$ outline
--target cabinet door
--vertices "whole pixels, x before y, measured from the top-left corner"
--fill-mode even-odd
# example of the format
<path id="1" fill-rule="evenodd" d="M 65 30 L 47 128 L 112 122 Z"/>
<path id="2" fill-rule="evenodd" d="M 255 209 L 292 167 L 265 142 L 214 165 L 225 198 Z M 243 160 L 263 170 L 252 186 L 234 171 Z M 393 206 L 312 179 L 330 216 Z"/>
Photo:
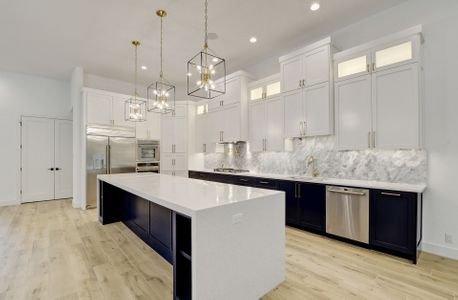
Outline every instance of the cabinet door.
<path id="1" fill-rule="evenodd" d="M 126 99 L 118 97 L 113 97 L 112 106 L 112 118 L 114 125 L 119 126 L 121 126 L 134 127 L 136 122 L 126 121 L 125 118 L 125 101 Z"/>
<path id="2" fill-rule="evenodd" d="M 161 132 L 161 151 L 165 153 L 172 153 L 173 151 L 174 139 L 174 117 L 164 116 L 162 117 Z"/>
<path id="3" fill-rule="evenodd" d="M 139 139 L 145 139 L 160 140 L 161 136 L 161 118 L 160 114 L 154 113 L 148 113 L 147 116 L 147 120 L 144 122 L 137 122 L 135 123 L 136 127 L 136 138 Z"/>
<path id="4" fill-rule="evenodd" d="M 241 140 L 241 121 L 240 119 L 241 115 L 240 108 L 240 104 L 227 107 L 222 110 L 222 119 L 221 117 L 223 132 L 223 142 L 233 142 Z"/>
<path id="5" fill-rule="evenodd" d="M 175 153 L 185 153 L 187 148 L 187 129 L 188 131 L 187 123 L 187 119 L 182 117 L 177 117 L 175 118 L 174 119 L 174 124 L 173 135 L 175 147 Z"/>
<path id="6" fill-rule="evenodd" d="M 263 86 L 256 86 L 249 89 L 249 99 L 250 101 L 254 101 L 259 100 L 263 98 L 263 95 L 264 91 Z"/>
<path id="7" fill-rule="evenodd" d="M 223 101 L 223 106 L 232 105 L 230 104 L 239 103 L 241 100 L 241 91 L 242 93 L 241 86 L 241 79 L 239 78 L 234 78 L 226 81 L 226 92 L 221 100 Z"/>
<path id="8" fill-rule="evenodd" d="M 187 105 L 176 105 L 175 108 L 174 112 L 170 114 L 167 114 L 167 116 L 180 117 L 186 117 L 187 115 Z"/>
<path id="9" fill-rule="evenodd" d="M 416 194 L 387 191 L 372 190 L 371 194 L 370 205 L 370 244 L 388 249 L 410 254 L 416 251 L 416 210 Z"/>
<path id="10" fill-rule="evenodd" d="M 305 99 L 305 116 L 305 132 L 307 136 L 328 135 L 332 133 L 331 120 L 332 115 L 329 91 L 329 82 L 327 82 L 304 89 Z"/>
<path id="11" fill-rule="evenodd" d="M 152 202 L 150 202 L 149 213 L 149 235 L 153 240 L 153 248 L 161 254 L 167 256 L 172 250 L 172 211 L 162 206 Z M 156 244 L 158 242 L 161 244 Z"/>
<path id="12" fill-rule="evenodd" d="M 370 71 L 371 57 L 370 53 L 364 52 L 366 53 L 359 53 L 355 55 L 348 57 L 338 59 L 334 61 L 335 77 L 336 81 L 345 80 L 352 78 L 358 77 L 362 75 L 369 74 Z"/>
<path id="13" fill-rule="evenodd" d="M 54 128 L 54 120 L 46 118 L 22 117 L 21 142 L 22 147 L 21 154 L 21 165 L 22 169 L 21 176 L 21 185 L 22 193 L 21 198 L 22 202 L 30 202 L 54 199 L 55 172 L 51 169 L 55 167 L 55 156 L 54 151 L 55 147 Z"/>
<path id="14" fill-rule="evenodd" d="M 365 149 L 370 147 L 369 142 L 369 134 L 371 130 L 371 75 L 367 75 L 338 82 L 335 85 L 336 117 L 336 125 L 337 145 L 340 150 L 352 150 Z"/>
<path id="15" fill-rule="evenodd" d="M 170 171 L 174 169 L 174 155 L 170 154 L 166 154 L 168 155 L 162 155 L 160 162 L 160 172 L 162 173 L 166 171 Z"/>
<path id="16" fill-rule="evenodd" d="M 285 129 L 285 137 L 288 138 L 299 137 L 303 135 L 303 125 L 304 120 L 303 107 L 303 95 L 302 90 L 298 90 L 283 94 L 284 107 Z"/>
<path id="17" fill-rule="evenodd" d="M 297 198 L 297 187 L 295 182 L 281 181 L 279 185 L 280 190 L 285 192 L 285 219 L 287 225 L 298 225 L 299 202 Z"/>
<path id="18" fill-rule="evenodd" d="M 298 183 L 299 212 L 299 225 L 304 227 L 321 231 L 325 232 L 325 220 L 326 200 L 326 196 L 325 185 L 317 184 L 302 183 Z"/>
<path id="19" fill-rule="evenodd" d="M 73 185 L 72 176 L 73 165 L 72 158 L 72 121 L 64 120 L 55 120 L 55 144 L 54 142 L 55 168 L 55 199 L 68 198 L 72 197 L 72 189 Z"/>
<path id="20" fill-rule="evenodd" d="M 380 70 L 416 62 L 419 58 L 420 52 L 419 54 L 420 43 L 421 43 L 419 34 L 406 40 L 399 41 L 378 47 L 374 50 L 373 55 L 374 67 L 374 71 L 380 71 Z"/>
<path id="21" fill-rule="evenodd" d="M 282 92 L 287 92 L 299 89 L 301 88 L 301 82 L 304 78 L 303 79 L 302 62 L 302 56 L 297 56 L 286 61 L 281 64 L 281 80 Z"/>
<path id="22" fill-rule="evenodd" d="M 278 97 L 266 101 L 266 106 L 267 124 L 266 122 L 267 130 L 267 151 L 284 151 L 284 103 L 282 97 Z"/>
<path id="23" fill-rule="evenodd" d="M 330 47 L 331 46 L 327 45 L 312 51 L 305 54 L 303 59 L 304 63 L 304 74 L 305 82 L 306 86 L 312 86 L 319 83 L 328 82 L 330 79 Z"/>
<path id="24" fill-rule="evenodd" d="M 187 164 L 186 156 L 184 155 L 175 155 L 173 158 L 173 166 L 175 171 L 184 171 L 188 169 Z"/>
<path id="25" fill-rule="evenodd" d="M 108 125 L 112 125 L 112 109 L 111 105 L 112 101 L 112 96 L 100 94 L 92 93 L 88 93 L 87 96 L 86 109 L 87 123 L 90 124 Z"/>
<path id="26" fill-rule="evenodd" d="M 251 104 L 249 108 L 249 134 L 250 152 L 259 152 L 264 150 L 264 141 L 266 137 L 266 103 L 263 101 L 259 101 Z"/>
<path id="27" fill-rule="evenodd" d="M 210 111 L 208 114 L 207 121 L 206 138 L 208 142 L 213 144 L 221 142 L 221 136 L 220 132 L 222 131 L 221 127 L 222 121 L 221 119 L 222 115 L 221 109 L 217 111 Z"/>
<path id="28" fill-rule="evenodd" d="M 196 153 L 200 153 L 205 152 L 204 132 L 206 124 L 205 123 L 207 115 L 203 114 L 201 115 L 197 115 L 195 119 L 195 150 L 194 150 Z"/>
<path id="29" fill-rule="evenodd" d="M 373 129 L 375 133 L 375 147 L 385 149 L 411 149 L 420 147 L 419 102 L 419 92 L 418 63 L 408 65 L 377 72 L 373 74 Z"/>

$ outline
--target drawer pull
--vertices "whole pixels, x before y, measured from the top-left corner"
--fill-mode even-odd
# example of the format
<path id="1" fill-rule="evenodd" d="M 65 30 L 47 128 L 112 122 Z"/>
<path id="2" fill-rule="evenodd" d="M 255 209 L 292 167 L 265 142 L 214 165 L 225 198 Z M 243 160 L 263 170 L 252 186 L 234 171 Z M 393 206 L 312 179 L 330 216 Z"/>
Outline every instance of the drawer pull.
<path id="1" fill-rule="evenodd" d="M 348 194 L 353 195 L 364 196 L 365 194 L 365 192 L 358 192 L 350 191 L 340 190 L 328 189 L 329 192 L 335 193 Z"/>
<path id="2" fill-rule="evenodd" d="M 248 180 L 246 179 L 238 179 L 243 182 L 248 182 Z"/>
<path id="3" fill-rule="evenodd" d="M 265 181 L 260 181 L 261 184 L 268 184 L 271 182 Z"/>
<path id="4" fill-rule="evenodd" d="M 401 194 L 397 193 L 383 192 L 380 193 L 383 195 L 390 196 L 401 197 Z"/>

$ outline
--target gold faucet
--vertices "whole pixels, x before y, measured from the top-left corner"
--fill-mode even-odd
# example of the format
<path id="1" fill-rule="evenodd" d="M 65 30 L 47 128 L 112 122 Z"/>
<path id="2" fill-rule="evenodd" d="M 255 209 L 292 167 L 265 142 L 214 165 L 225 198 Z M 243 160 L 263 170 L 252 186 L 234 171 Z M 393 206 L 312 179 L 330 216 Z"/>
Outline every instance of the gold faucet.
<path id="1" fill-rule="evenodd" d="M 312 165 L 312 175 L 313 177 L 317 177 L 319 175 L 318 171 L 316 167 L 316 160 L 313 155 L 310 155 L 307 160 L 307 167 L 311 167 L 309 166 Z"/>

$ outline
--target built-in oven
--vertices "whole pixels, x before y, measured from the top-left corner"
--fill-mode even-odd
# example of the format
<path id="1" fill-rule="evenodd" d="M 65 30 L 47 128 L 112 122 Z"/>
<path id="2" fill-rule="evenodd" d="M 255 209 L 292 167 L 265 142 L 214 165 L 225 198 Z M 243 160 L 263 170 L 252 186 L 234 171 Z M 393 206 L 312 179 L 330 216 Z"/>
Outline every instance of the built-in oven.
<path id="1" fill-rule="evenodd" d="M 138 140 L 137 143 L 137 162 L 148 163 L 159 162 L 160 160 L 160 142 L 157 140 Z"/>

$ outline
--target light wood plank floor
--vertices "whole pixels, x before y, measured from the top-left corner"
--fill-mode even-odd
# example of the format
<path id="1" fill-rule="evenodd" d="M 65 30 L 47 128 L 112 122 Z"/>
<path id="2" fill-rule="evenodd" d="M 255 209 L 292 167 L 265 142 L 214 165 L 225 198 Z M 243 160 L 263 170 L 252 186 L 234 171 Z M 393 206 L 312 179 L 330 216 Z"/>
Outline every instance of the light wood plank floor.
<path id="1" fill-rule="evenodd" d="M 18 206 L 0 207 L 0 299 L 172 299 L 172 267 L 120 223 L 103 226 L 98 223 L 95 210 L 83 211 L 72 208 L 70 200 L 61 200 L 26 204 Z M 423 253 L 417 266 L 407 261 L 294 229 L 286 228 L 286 281 L 262 298 L 266 300 L 277 299 L 458 299 L 458 262 Z"/>

